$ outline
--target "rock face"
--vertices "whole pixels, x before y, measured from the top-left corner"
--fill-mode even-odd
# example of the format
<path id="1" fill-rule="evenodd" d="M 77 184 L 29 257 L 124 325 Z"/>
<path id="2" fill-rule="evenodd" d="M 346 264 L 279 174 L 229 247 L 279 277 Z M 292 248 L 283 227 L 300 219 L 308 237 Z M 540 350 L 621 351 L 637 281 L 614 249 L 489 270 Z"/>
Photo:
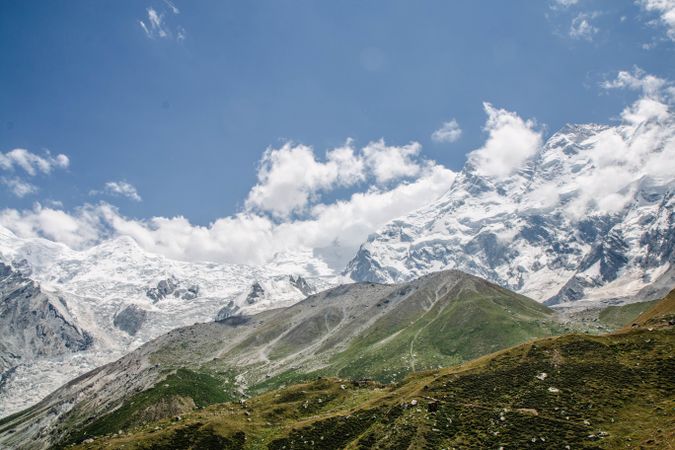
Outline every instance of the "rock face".
<path id="1" fill-rule="evenodd" d="M 0 372 L 4 372 L 19 364 L 41 357 L 47 357 L 86 350 L 92 343 L 92 338 L 88 333 L 77 326 L 70 313 L 67 305 L 63 299 L 44 293 L 37 283 L 14 270 L 8 265 L 0 263 L 0 337 Z"/>
<path id="2" fill-rule="evenodd" d="M 582 299 L 609 299 L 651 292 L 655 298 L 675 282 L 671 268 L 674 261 L 675 221 L 675 173 L 668 173 L 652 161 L 675 158 L 675 121 L 671 115 L 664 119 L 610 127 L 595 125 L 568 126 L 552 136 L 540 150 L 515 172 L 503 177 L 486 176 L 469 160 L 447 193 L 437 200 L 405 217 L 394 220 L 368 238 L 345 270 L 345 274 L 358 281 L 399 282 L 442 269 L 455 268 L 477 275 L 540 301 L 554 304 Z M 661 288 L 649 289 L 656 282 Z M 603 194 L 592 195 L 593 189 Z"/>
<path id="3" fill-rule="evenodd" d="M 149 288 L 146 292 L 147 297 L 156 302 L 165 298 L 170 295 L 175 291 L 179 284 L 178 280 L 172 276 L 170 278 L 164 279 L 158 282 L 156 287 Z"/>
<path id="4" fill-rule="evenodd" d="M 246 303 L 250 305 L 254 305 L 259 300 L 265 296 L 265 290 L 259 282 L 255 282 L 251 287 L 246 297 Z"/>
<path id="5" fill-rule="evenodd" d="M 228 300 L 226 304 L 219 310 L 215 317 L 215 321 L 222 321 L 230 317 L 262 311 L 266 309 L 282 307 L 290 305 L 290 302 L 279 301 L 279 297 L 299 296 L 303 298 L 317 292 L 316 282 L 308 281 L 300 275 L 289 275 L 266 280 L 258 280 L 251 284 L 248 289 L 237 296 Z"/>
<path id="6" fill-rule="evenodd" d="M 310 295 L 316 292 L 314 288 L 310 286 L 306 280 L 301 276 L 295 276 L 291 275 L 289 278 L 291 285 L 295 287 L 306 296 Z"/>
<path id="7" fill-rule="evenodd" d="M 145 321 L 147 316 L 147 311 L 136 305 L 129 305 L 117 314 L 114 318 L 113 322 L 116 327 L 128 333 L 129 335 L 134 336 L 139 330 Z"/>

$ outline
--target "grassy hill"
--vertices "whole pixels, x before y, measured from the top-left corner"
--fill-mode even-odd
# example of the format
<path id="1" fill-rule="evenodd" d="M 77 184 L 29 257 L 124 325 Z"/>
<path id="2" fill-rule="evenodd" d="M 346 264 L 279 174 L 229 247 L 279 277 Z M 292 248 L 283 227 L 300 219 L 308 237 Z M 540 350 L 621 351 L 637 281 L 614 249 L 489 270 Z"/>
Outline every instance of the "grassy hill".
<path id="1" fill-rule="evenodd" d="M 482 355 L 539 337 L 559 334 L 563 329 L 550 309 L 534 301 L 457 270 L 435 273 L 401 285 L 356 284 L 341 286 L 310 297 L 293 306 L 248 317 L 234 317 L 218 323 L 201 324 L 176 330 L 147 344 L 116 362 L 92 372 L 65 386 L 34 407 L 0 422 L 0 444 L 36 446 L 36 435 L 43 447 L 62 442 L 79 442 L 89 437 L 129 429 L 158 419 L 186 413 L 209 404 L 260 394 L 292 384 L 328 377 L 351 379 L 367 378 L 385 384 L 402 381 L 408 373 L 457 365 Z"/>
<path id="2" fill-rule="evenodd" d="M 458 367 L 413 374 L 397 385 L 382 385 L 375 382 L 359 382 L 325 378 L 269 392 L 240 403 L 218 404 L 180 417 L 154 423 L 84 443 L 76 448 L 175 449 L 327 449 L 520 448 L 668 448 L 675 440 L 675 328 L 669 327 L 649 331 L 643 328 L 606 336 L 571 335 L 537 340 L 466 363 Z"/>

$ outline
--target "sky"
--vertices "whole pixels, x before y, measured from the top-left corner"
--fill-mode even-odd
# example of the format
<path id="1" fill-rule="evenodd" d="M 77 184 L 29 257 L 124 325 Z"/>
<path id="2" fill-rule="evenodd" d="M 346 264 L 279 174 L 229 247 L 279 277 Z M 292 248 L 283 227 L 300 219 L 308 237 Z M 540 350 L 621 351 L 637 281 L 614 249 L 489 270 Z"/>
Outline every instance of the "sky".
<path id="1" fill-rule="evenodd" d="M 446 191 L 470 155 L 481 155 L 503 117 L 516 127 L 537 131 L 522 148 L 542 142 L 567 123 L 619 123 L 624 110 L 646 92 L 649 79 L 670 83 L 675 73 L 675 0 L 423 1 L 318 2 L 300 1 L 49 1 L 0 1 L 0 224 L 25 237 L 41 236 L 81 249 L 118 234 L 131 235 L 146 249 L 180 259 L 259 264 L 269 262 L 275 253 L 303 246 L 316 251 L 341 247 L 335 265 L 342 264 L 357 244 L 388 221 L 417 208 Z M 519 158 L 517 152 L 496 160 L 500 168 Z M 284 245 L 271 244 L 283 235 Z"/>

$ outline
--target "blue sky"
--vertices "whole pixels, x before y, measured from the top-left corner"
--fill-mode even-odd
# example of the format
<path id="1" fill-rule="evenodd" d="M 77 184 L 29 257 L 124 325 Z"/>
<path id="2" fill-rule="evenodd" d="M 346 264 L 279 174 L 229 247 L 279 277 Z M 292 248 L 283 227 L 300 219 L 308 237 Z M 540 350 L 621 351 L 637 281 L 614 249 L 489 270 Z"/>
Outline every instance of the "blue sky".
<path id="1" fill-rule="evenodd" d="M 137 219 L 183 216 L 193 225 L 205 225 L 245 210 L 265 148 L 280 148 L 288 141 L 312 146 L 317 158 L 351 138 L 357 149 L 383 137 L 387 145 L 403 146 L 413 141 L 422 145 L 416 157 L 458 172 L 468 153 L 486 141 L 484 101 L 534 121 L 546 137 L 568 122 L 612 122 L 636 93 L 604 90 L 599 84 L 634 66 L 663 79 L 674 78 L 673 31 L 663 19 L 666 10 L 650 7 L 650 1 L 488 1 L 362 2 L 257 1 L 249 2 L 199 1 L 0 1 L 0 153 L 20 148 L 47 159 L 66 154 L 69 164 L 25 178 L 34 189 L 15 196 L 7 181 L 25 175 L 15 167 L 0 192 L 3 207 L 19 211 L 29 209 L 37 202 L 67 212 L 102 201 L 114 205 L 122 216 Z M 330 202 L 370 188 L 370 177 L 355 183 L 344 183 L 311 193 L 311 201 Z M 434 142 L 432 132 L 454 118 L 462 133 L 454 142 Z M 153 29 L 151 14 L 159 19 Z M 128 195 L 133 185 L 138 196 Z"/>

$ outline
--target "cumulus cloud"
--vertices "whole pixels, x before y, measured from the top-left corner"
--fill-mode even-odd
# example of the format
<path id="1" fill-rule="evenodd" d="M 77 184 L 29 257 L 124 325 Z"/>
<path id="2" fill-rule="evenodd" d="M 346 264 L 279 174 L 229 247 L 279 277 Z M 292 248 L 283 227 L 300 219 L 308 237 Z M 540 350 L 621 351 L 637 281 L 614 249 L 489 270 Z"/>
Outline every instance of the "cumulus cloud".
<path id="1" fill-rule="evenodd" d="M 461 137 L 462 131 L 458 123 L 455 119 L 451 120 L 443 123 L 440 128 L 433 132 L 431 137 L 432 141 L 439 143 L 451 143 L 457 141 Z"/>
<path id="2" fill-rule="evenodd" d="M 415 177 L 421 173 L 424 162 L 416 159 L 421 149 L 421 144 L 414 142 L 404 146 L 387 146 L 383 139 L 369 144 L 363 149 L 364 158 L 377 183 L 386 183 L 404 177 Z"/>
<path id="3" fill-rule="evenodd" d="M 484 103 L 484 109 L 488 117 L 484 128 L 488 133 L 488 138 L 482 147 L 471 152 L 468 156 L 469 163 L 474 166 L 479 175 L 500 178 L 507 177 L 523 166 L 526 161 L 538 151 L 542 144 L 542 133 L 535 129 L 535 122 L 531 120 L 524 120 L 515 113 L 502 109 L 497 109 L 489 103 Z"/>
<path id="4" fill-rule="evenodd" d="M 619 71 L 615 79 L 602 81 L 601 86 L 605 89 L 629 89 L 642 91 L 647 96 L 652 97 L 656 97 L 660 96 L 663 90 L 668 84 L 666 80 L 649 74 L 638 67 L 634 67 L 632 71 Z"/>
<path id="5" fill-rule="evenodd" d="M 83 248 L 101 241 L 107 237 L 104 227 L 100 222 L 100 214 L 96 207 L 89 205 L 79 208 L 71 213 L 58 209 L 44 207 L 37 202 L 32 209 L 20 210 L 6 208 L 0 211 L 0 225 L 4 226 L 19 236 L 24 237 L 42 237 L 65 244 L 73 248 Z"/>
<path id="6" fill-rule="evenodd" d="M 263 154 L 258 171 L 258 182 L 250 191 L 243 211 L 231 216 L 220 218 L 206 226 L 194 225 L 185 217 L 153 217 L 146 220 L 127 218 L 115 207 L 105 202 L 87 204 L 69 213 L 54 205 L 37 204 L 30 210 L 5 209 L 0 212 L 0 224 L 22 237 L 43 237 L 64 243 L 76 249 L 85 248 L 108 237 L 122 235 L 131 236 L 146 250 L 182 260 L 200 260 L 231 263 L 265 264 L 280 254 L 306 251 L 313 252 L 337 271 L 342 269 L 368 235 L 389 221 L 422 206 L 447 191 L 456 177 L 454 172 L 420 156 L 420 144 L 416 143 L 400 146 L 387 145 L 383 140 L 372 142 L 358 150 L 350 139 L 342 146 L 328 150 L 323 158 L 319 158 L 310 146 L 288 143 L 277 149 L 269 149 Z M 109 193 L 140 200 L 137 191 L 128 182 L 114 181 L 106 184 L 105 189 L 91 194 Z M 353 191 L 348 197 L 326 203 L 321 201 L 321 194 L 337 187 L 350 187 Z"/>
<path id="7" fill-rule="evenodd" d="M 22 172 L 22 176 L 34 177 L 39 174 L 48 174 L 57 169 L 67 169 L 70 163 L 69 159 L 65 154 L 52 155 L 47 151 L 41 156 L 24 149 L 18 148 L 4 153 L 0 153 L 0 169 L 9 172 Z M 12 194 L 20 198 L 36 193 L 39 189 L 32 183 L 27 181 L 20 176 L 17 175 L 13 176 L 7 176 L 0 178 L 0 184 L 4 185 Z"/>
<path id="8" fill-rule="evenodd" d="M 574 39 L 580 39 L 588 41 L 592 41 L 594 36 L 598 33 L 599 29 L 592 24 L 591 21 L 596 15 L 592 13 L 580 13 L 575 17 L 573 19 L 569 31 L 569 36 Z"/>
<path id="9" fill-rule="evenodd" d="M 604 89 L 628 89 L 637 91 L 641 91 L 642 95 L 636 102 L 624 109 L 621 116 L 624 122 L 638 124 L 652 119 L 659 120 L 666 120 L 669 116 L 669 105 L 675 98 L 673 87 L 671 82 L 662 78 L 657 77 L 647 73 L 638 67 L 634 67 L 632 71 L 620 71 L 614 79 L 604 81 L 601 85 Z"/>
<path id="10" fill-rule="evenodd" d="M 399 184 L 389 189 L 373 187 L 363 192 L 356 192 L 346 199 L 327 204 L 322 203 L 314 204 L 305 218 L 278 222 L 266 215 L 248 211 L 219 219 L 206 226 L 193 225 L 184 217 L 154 217 L 147 220 L 138 220 L 124 217 L 115 206 L 105 203 L 84 206 L 70 213 L 36 204 L 33 209 L 21 211 L 10 209 L 0 210 L 0 224 L 22 237 L 43 237 L 64 243 L 74 248 L 84 248 L 110 236 L 122 235 L 131 236 L 146 250 L 182 260 L 202 260 L 229 263 L 262 264 L 270 261 L 279 253 L 308 249 L 320 253 L 322 258 L 332 263 L 335 270 L 340 270 L 369 234 L 389 221 L 419 207 L 448 190 L 454 179 L 455 173 L 437 164 L 428 164 L 417 179 Z"/>
<path id="11" fill-rule="evenodd" d="M 280 149 L 268 149 L 263 156 L 258 171 L 258 182 L 251 190 L 246 201 L 247 208 L 268 211 L 279 217 L 285 217 L 294 212 L 302 212 L 310 201 L 316 198 L 320 192 L 339 186 L 351 186 L 365 177 L 363 159 L 356 156 L 350 142 L 344 146 L 327 152 L 325 162 L 317 160 L 312 148 L 304 145 L 284 144 Z"/>
<path id="12" fill-rule="evenodd" d="M 658 23 L 665 27 L 667 35 L 670 40 L 675 41 L 675 0 L 637 0 L 636 3 L 646 12 L 658 14 Z"/>
<path id="13" fill-rule="evenodd" d="M 272 213 L 275 217 L 286 218 L 294 214 L 306 213 L 309 204 L 317 201 L 322 193 L 341 187 L 352 187 L 369 179 L 378 186 L 406 178 L 418 177 L 428 163 L 419 156 L 421 146 L 417 142 L 402 146 L 389 146 L 382 140 L 372 142 L 359 150 L 355 149 L 350 139 L 344 146 L 329 150 L 323 160 L 318 159 L 311 147 L 299 144 L 287 143 L 277 149 L 270 148 L 264 153 L 258 170 L 257 183 L 249 192 L 246 202 L 247 209 Z"/>
<path id="14" fill-rule="evenodd" d="M 68 167 L 70 162 L 68 157 L 63 154 L 59 154 L 53 157 L 48 151 L 42 157 L 25 149 L 17 148 L 5 153 L 0 153 L 0 168 L 6 170 L 14 170 L 19 168 L 29 175 L 34 176 L 38 173 L 48 174 L 55 169 L 64 169 Z"/>
<path id="15" fill-rule="evenodd" d="M 95 190 L 90 191 L 90 195 L 108 194 L 107 195 L 124 197 L 137 202 L 143 201 L 137 190 L 133 185 L 125 181 L 110 181 L 105 183 L 103 190 L 99 191 Z"/>

